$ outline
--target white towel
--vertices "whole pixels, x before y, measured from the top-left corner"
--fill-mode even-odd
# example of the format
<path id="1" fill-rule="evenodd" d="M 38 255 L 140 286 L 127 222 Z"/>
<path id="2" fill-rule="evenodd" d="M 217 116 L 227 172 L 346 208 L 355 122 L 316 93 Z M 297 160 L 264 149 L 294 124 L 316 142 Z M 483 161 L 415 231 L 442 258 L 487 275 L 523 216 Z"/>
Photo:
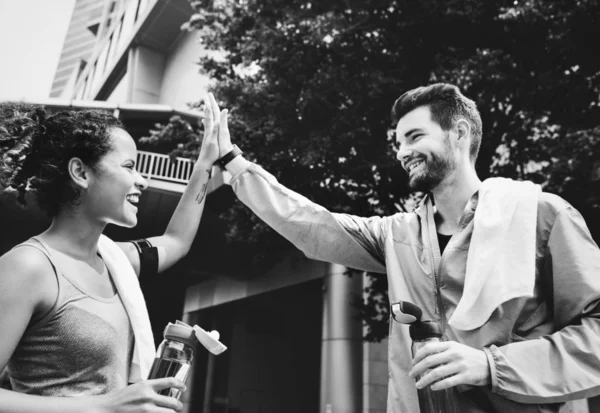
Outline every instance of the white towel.
<path id="1" fill-rule="evenodd" d="M 134 335 L 134 349 L 130 367 L 129 382 L 133 383 L 147 379 L 156 352 L 153 335 L 144 297 L 141 290 L 138 278 L 128 258 L 117 244 L 102 234 L 98 244 L 98 250 L 111 274 L 119 295 L 123 303 L 131 324 Z"/>
<path id="2" fill-rule="evenodd" d="M 481 327 L 489 318 L 495 309 L 505 302 L 518 297 L 532 297 L 535 283 L 536 226 L 538 200 L 541 190 L 540 186 L 528 181 L 515 181 L 504 178 L 490 178 L 483 182 L 479 191 L 479 197 L 474 219 L 474 227 L 468 253 L 463 294 L 449 322 L 450 326 L 459 330 L 468 331 Z"/>

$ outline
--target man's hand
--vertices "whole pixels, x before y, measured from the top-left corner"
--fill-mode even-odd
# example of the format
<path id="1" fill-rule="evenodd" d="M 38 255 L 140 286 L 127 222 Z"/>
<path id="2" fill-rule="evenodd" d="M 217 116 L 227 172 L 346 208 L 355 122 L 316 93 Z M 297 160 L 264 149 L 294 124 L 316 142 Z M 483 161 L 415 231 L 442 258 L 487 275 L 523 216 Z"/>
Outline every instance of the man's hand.
<path id="1" fill-rule="evenodd" d="M 428 370 L 427 374 L 415 384 L 420 389 L 431 385 L 431 390 L 440 390 L 460 385 L 468 385 L 483 386 L 491 383 L 490 369 L 487 357 L 483 351 L 453 341 L 445 342 L 429 343 L 419 350 L 415 356 L 412 369 L 408 375 L 413 378 L 418 377 Z"/>

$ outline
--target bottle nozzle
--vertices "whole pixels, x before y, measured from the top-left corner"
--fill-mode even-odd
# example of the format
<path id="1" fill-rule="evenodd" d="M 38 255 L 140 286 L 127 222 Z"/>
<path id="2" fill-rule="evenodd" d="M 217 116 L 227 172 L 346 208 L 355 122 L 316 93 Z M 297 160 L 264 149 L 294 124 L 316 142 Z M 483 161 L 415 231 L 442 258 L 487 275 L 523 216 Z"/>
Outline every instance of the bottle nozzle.
<path id="1" fill-rule="evenodd" d="M 391 305 L 392 315 L 395 321 L 404 324 L 412 324 L 416 322 L 421 321 L 422 316 L 422 312 L 421 308 L 414 304 L 406 301 L 400 301 Z"/>

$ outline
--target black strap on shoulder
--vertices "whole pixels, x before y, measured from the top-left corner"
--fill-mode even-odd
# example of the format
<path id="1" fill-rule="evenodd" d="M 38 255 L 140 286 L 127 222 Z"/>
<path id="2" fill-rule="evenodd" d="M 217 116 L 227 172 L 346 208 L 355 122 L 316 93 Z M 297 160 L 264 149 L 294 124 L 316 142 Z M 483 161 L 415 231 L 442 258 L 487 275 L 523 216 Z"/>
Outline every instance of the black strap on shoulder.
<path id="1" fill-rule="evenodd" d="M 140 260 L 140 280 L 142 277 L 146 278 L 155 277 L 158 273 L 158 249 L 151 244 L 148 240 L 144 239 L 140 239 L 131 241 L 135 246 L 138 251 Z"/>

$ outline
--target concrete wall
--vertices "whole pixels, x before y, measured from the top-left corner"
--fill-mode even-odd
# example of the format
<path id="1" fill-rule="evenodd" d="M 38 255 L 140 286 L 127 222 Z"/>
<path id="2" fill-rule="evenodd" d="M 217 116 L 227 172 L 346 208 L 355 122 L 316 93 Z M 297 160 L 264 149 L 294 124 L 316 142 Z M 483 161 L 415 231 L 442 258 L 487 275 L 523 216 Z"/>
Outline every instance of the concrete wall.
<path id="1" fill-rule="evenodd" d="M 74 90 L 77 79 L 78 69 L 77 67 L 73 67 L 70 76 L 64 86 L 59 96 L 60 99 L 70 100 L 74 95 Z"/>
<path id="2" fill-rule="evenodd" d="M 188 109 L 188 103 L 198 102 L 209 87 L 209 77 L 200 74 L 197 62 L 203 50 L 197 41 L 197 33 L 183 32 L 167 55 L 143 46 L 132 47 L 129 51 L 127 73 L 106 101 L 152 104 L 165 104 L 177 109 Z"/>
<path id="3" fill-rule="evenodd" d="M 387 351 L 388 351 L 387 338 L 379 343 L 364 343 L 363 352 L 363 413 L 386 413 L 386 408 L 388 377 L 388 372 Z"/>
<path id="4" fill-rule="evenodd" d="M 363 279 L 359 276 L 349 277 L 346 273 L 346 268 L 337 264 L 330 264 L 328 274 L 324 279 L 323 294 L 323 309 L 321 363 L 320 413 L 361 413 L 363 409 L 363 328 L 358 318 L 359 312 L 353 304 L 353 300 L 360 297 L 363 287 Z"/>
<path id="5" fill-rule="evenodd" d="M 208 90 L 209 82 L 209 77 L 199 74 L 199 67 L 197 62 L 203 50 L 198 41 L 198 35 L 193 32 L 183 32 L 165 60 L 164 74 L 160 91 L 160 98 L 158 103 L 169 105 L 177 109 L 187 109 L 187 103 L 199 101 L 204 93 Z"/>
<path id="6" fill-rule="evenodd" d="M 300 284 L 310 280 L 324 277 L 327 272 L 328 264 L 308 259 L 298 250 L 290 252 L 287 256 L 282 257 L 281 261 L 265 274 L 259 277 L 246 280 L 236 280 L 226 276 L 217 276 L 187 288 L 184 308 L 184 314 L 242 299 L 263 293 L 294 285 Z"/>
<path id="7" fill-rule="evenodd" d="M 378 343 L 373 343 L 365 342 L 363 345 L 363 413 L 385 413 L 386 411 L 388 380 L 389 382 L 388 363 L 388 338 Z M 370 282 L 366 276 L 363 280 L 365 286 Z"/>
<path id="8" fill-rule="evenodd" d="M 129 82 L 130 82 L 129 78 L 128 73 L 126 73 L 115 88 L 110 95 L 105 101 L 111 102 L 124 103 L 128 103 L 130 94 L 129 93 Z"/>
<path id="9" fill-rule="evenodd" d="M 129 54 L 128 71 L 132 74 L 129 76 L 130 84 L 130 102 L 135 103 L 143 103 L 154 104 L 159 103 L 160 97 L 160 92 L 165 66 L 165 56 L 151 49 L 141 46 L 130 49 Z"/>

